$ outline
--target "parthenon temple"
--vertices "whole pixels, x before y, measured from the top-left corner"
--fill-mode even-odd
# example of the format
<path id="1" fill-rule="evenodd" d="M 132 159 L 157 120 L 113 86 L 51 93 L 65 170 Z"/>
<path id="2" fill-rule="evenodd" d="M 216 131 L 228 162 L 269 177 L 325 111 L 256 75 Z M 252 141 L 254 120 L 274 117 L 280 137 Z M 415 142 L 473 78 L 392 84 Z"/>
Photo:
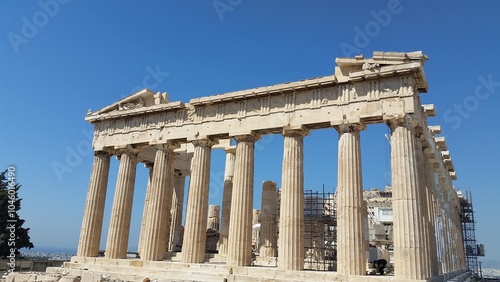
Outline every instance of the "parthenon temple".
<path id="1" fill-rule="evenodd" d="M 460 219 L 459 201 L 452 183 L 456 176 L 453 163 L 440 127 L 428 124 L 428 118 L 436 115 L 434 104 L 421 105 L 420 94 L 429 91 L 423 64 L 429 59 L 421 52 L 374 52 L 372 57 L 337 58 L 334 74 L 298 81 L 191 99 L 189 102 L 171 101 L 167 93 L 157 93 L 144 89 L 97 111 L 89 111 L 85 119 L 94 126 L 93 148 L 95 152 L 77 254 L 61 268 L 51 269 L 82 277 L 82 281 L 140 281 L 288 281 L 446 281 L 467 276 Z M 306 238 L 324 230 L 306 230 L 304 174 L 304 141 L 312 130 L 330 128 L 338 132 L 338 176 L 335 197 L 335 256 L 323 255 L 322 259 L 335 260 L 334 267 L 317 271 L 307 269 L 307 258 L 314 255 Z M 370 245 L 367 224 L 368 213 L 364 194 L 361 166 L 360 132 L 374 124 L 386 124 L 390 129 L 390 146 L 392 230 L 390 256 L 385 258 L 394 271 L 385 275 L 370 275 Z M 254 181 L 255 143 L 268 134 L 282 134 L 284 142 L 281 182 L 265 181 L 262 187 Z M 209 206 L 210 163 L 212 149 L 226 150 L 224 185 L 221 208 Z M 128 255 L 132 201 L 145 202 L 136 257 Z M 150 170 L 145 199 L 133 199 L 137 163 L 142 163 Z M 117 156 L 119 163 L 114 196 L 106 193 L 111 156 Z M 107 196 L 113 197 L 106 242 L 101 242 L 105 200 Z M 254 216 L 253 189 L 263 189 L 262 210 Z M 217 240 L 207 244 L 207 229 L 217 229 Z M 258 244 L 252 238 L 257 216 L 260 221 Z M 326 241 L 318 240 L 313 245 L 326 245 Z M 184 203 L 184 190 L 188 188 L 188 198 Z M 212 246 L 214 253 L 207 253 L 207 245 Z"/>

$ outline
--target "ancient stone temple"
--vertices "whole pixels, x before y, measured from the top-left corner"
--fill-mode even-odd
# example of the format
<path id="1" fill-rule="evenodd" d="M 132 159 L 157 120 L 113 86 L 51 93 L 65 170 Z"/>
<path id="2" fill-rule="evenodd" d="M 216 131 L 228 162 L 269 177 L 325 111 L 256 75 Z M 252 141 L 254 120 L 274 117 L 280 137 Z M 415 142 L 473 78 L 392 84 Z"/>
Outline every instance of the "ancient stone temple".
<path id="1" fill-rule="evenodd" d="M 443 137 L 439 137 L 440 127 L 428 125 L 428 118 L 435 115 L 434 105 L 421 105 L 420 95 L 429 91 L 423 67 L 428 58 L 421 53 L 374 52 L 372 57 L 337 58 L 334 74 L 304 80 L 192 99 L 188 102 L 170 101 L 166 93 L 155 93 L 144 89 L 98 111 L 89 111 L 85 119 L 94 126 L 94 158 L 77 255 L 61 269 L 51 269 L 81 276 L 83 281 L 97 281 L 104 276 L 129 281 L 157 280 L 222 281 L 235 281 L 244 277 L 249 281 L 369 281 L 443 281 L 449 278 L 466 276 L 458 200 L 452 182 L 456 177 L 452 160 Z M 328 127 L 338 132 L 337 239 L 336 271 L 305 271 L 304 220 L 304 142 L 311 131 Z M 394 276 L 367 276 L 368 237 L 365 233 L 367 209 L 363 199 L 363 183 L 361 165 L 360 132 L 370 125 L 384 123 L 390 128 L 394 259 Z M 265 134 L 283 134 L 284 145 L 281 183 L 265 183 L 263 198 L 262 222 L 277 222 L 272 215 L 279 214 L 279 237 L 275 238 L 276 226 L 263 228 L 259 249 L 267 257 L 275 257 L 277 266 L 253 267 L 252 240 L 253 190 L 261 188 L 259 183 L 254 183 L 254 145 Z M 216 148 L 227 151 L 224 191 L 219 227 L 218 259 L 224 263 L 211 263 L 206 253 L 206 240 L 211 151 Z M 139 258 L 127 258 L 132 200 L 145 202 L 139 243 Z M 136 168 L 140 162 L 151 170 L 145 199 L 133 199 Z M 111 156 L 119 158 L 115 195 L 106 195 Z M 101 241 L 105 197 L 114 198 L 106 243 Z M 168 254 L 178 248 L 182 239 L 182 251 L 174 261 Z M 280 189 L 279 212 L 270 205 L 276 203 L 276 184 Z M 181 227 L 182 207 L 186 207 L 185 225 Z M 99 245 L 105 245 L 104 257 L 99 256 Z M 184 189 L 188 189 L 188 201 L 183 203 Z M 190 179 L 188 187 L 184 187 L 186 175 Z"/>

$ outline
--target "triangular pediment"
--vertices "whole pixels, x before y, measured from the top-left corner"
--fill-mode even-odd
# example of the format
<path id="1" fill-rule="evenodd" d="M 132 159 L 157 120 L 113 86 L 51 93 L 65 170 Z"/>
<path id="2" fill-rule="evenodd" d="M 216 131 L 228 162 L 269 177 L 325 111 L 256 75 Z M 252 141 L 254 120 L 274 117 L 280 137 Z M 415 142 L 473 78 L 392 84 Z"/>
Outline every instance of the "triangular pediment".
<path id="1" fill-rule="evenodd" d="M 169 101 L 168 93 L 166 92 L 161 93 L 159 92 L 155 93 L 148 89 L 143 89 L 122 99 L 95 112 L 89 111 L 88 115 L 97 115 L 119 111 L 123 111 L 130 110 L 162 104 L 167 104 Z"/>

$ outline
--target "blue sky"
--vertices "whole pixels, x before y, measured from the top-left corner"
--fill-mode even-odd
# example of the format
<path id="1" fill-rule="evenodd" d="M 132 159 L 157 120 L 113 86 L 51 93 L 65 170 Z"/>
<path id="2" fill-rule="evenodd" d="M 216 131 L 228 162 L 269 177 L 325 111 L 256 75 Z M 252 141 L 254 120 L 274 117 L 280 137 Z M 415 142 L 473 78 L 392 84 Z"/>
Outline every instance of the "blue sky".
<path id="1" fill-rule="evenodd" d="M 499 157 L 497 122 L 500 87 L 499 51 L 500 1 L 313 1 L 251 1 L 239 0 L 193 1 L 75 1 L 63 0 L 17 1 L 0 1 L 0 80 L 2 133 L 0 156 L 0 169 L 15 165 L 17 181 L 23 186 L 19 195 L 23 198 L 21 214 L 37 247 L 76 248 L 93 158 L 90 143 L 92 126 L 83 120 L 88 109 L 98 110 L 144 87 L 157 91 L 168 91 L 171 100 L 188 102 L 191 98 L 332 74 L 335 58 L 360 54 L 370 57 L 373 51 L 422 51 L 430 57 L 425 67 L 430 92 L 422 95 L 423 102 L 436 104 L 437 115 L 428 122 L 433 125 L 442 125 L 458 176 L 454 186 L 472 190 L 477 223 L 477 240 L 486 245 L 486 259 L 500 261 L 498 208 L 500 196 L 497 183 Z M 305 140 L 305 185 L 307 189 L 334 191 L 337 175 L 337 132 L 331 129 L 312 132 Z M 386 125 L 368 126 L 361 135 L 364 189 L 390 185 L 389 146 L 385 137 L 388 132 Z M 260 186 L 263 180 L 281 181 L 282 136 L 271 135 L 256 143 L 255 197 L 254 206 L 260 207 Z M 146 184 L 146 169 L 139 163 L 129 248 L 134 249 L 137 244 Z M 222 194 L 221 183 L 224 167 L 224 152 L 213 150 L 210 204 L 220 204 Z M 104 248 L 118 165 L 114 158 L 111 165 L 102 244 Z"/>

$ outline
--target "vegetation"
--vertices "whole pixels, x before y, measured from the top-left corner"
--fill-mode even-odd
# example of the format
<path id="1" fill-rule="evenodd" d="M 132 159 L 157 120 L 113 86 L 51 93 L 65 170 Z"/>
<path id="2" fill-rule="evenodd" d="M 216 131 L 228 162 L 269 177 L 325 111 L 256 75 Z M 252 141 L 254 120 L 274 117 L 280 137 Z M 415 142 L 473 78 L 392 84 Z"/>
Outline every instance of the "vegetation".
<path id="1" fill-rule="evenodd" d="M 29 228 L 22 227 L 25 221 L 19 217 L 18 212 L 21 207 L 21 198 L 18 198 L 18 191 L 22 185 L 16 184 L 15 167 L 10 167 L 0 174 L 0 257 L 5 258 L 13 258 L 19 255 L 19 249 L 25 248 L 32 249 L 34 246 L 29 237 Z"/>

